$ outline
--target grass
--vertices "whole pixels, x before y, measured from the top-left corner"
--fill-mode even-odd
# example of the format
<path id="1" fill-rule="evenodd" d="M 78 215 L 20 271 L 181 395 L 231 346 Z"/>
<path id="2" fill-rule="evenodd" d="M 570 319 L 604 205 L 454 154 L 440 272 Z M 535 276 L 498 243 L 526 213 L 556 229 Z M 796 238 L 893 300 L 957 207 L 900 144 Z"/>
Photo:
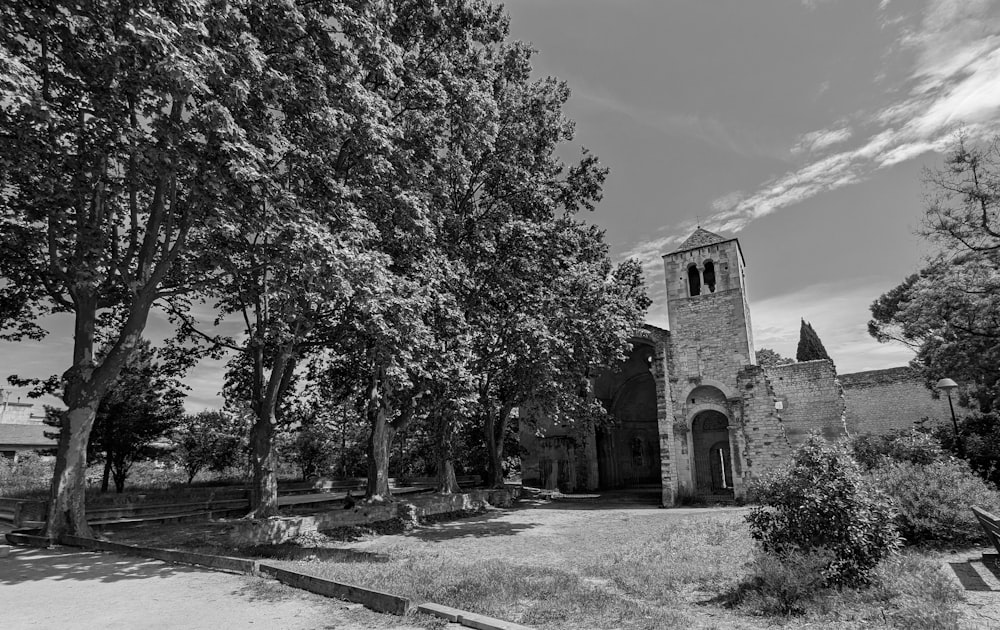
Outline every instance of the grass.
<path id="1" fill-rule="evenodd" d="M 505 521 L 530 522 L 543 511 L 521 510 L 472 521 L 485 527 L 463 529 L 460 521 L 449 525 L 457 536 L 434 538 L 435 527 L 412 535 L 377 538 L 351 547 L 379 554 L 377 561 L 313 553 L 308 560 L 279 560 L 277 564 L 315 575 L 407 596 L 417 601 L 431 601 L 524 624 L 547 628 L 754 628 L 808 625 L 812 628 L 957 628 L 959 592 L 940 571 L 939 563 L 915 552 L 899 555 L 882 564 L 876 584 L 866 590 L 802 588 L 803 574 L 783 569 L 786 575 L 770 575 L 761 567 L 740 511 L 707 509 L 684 517 L 661 511 L 628 511 L 624 516 L 613 510 L 559 513 L 551 536 L 544 525 L 519 529 L 512 535 L 489 535 L 490 518 L 499 531 Z M 793 606 L 781 606 L 781 597 L 791 598 Z"/>

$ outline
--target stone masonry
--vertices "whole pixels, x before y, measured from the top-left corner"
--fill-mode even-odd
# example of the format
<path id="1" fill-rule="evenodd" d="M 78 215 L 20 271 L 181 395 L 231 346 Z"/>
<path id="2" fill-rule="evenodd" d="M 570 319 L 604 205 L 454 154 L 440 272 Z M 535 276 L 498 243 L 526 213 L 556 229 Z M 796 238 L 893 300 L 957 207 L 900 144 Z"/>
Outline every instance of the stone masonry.
<path id="1" fill-rule="evenodd" d="M 743 497 L 750 479 L 785 463 L 793 451 L 812 432 L 834 440 L 854 432 L 882 432 L 907 427 L 924 416 L 946 419 L 947 401 L 935 400 L 907 367 L 838 376 L 832 361 L 820 360 L 763 368 L 756 363 L 745 277 L 745 263 L 739 242 L 698 228 L 676 251 L 664 255 L 669 331 L 647 325 L 635 334 L 632 353 L 624 364 L 603 371 L 593 379 L 592 391 L 614 418 L 607 427 L 560 426 L 546 418 L 525 414 L 521 427 L 522 475 L 524 483 L 567 492 L 649 486 L 648 471 L 657 469 L 663 505 L 672 505 L 682 495 L 697 495 L 712 501 Z"/>

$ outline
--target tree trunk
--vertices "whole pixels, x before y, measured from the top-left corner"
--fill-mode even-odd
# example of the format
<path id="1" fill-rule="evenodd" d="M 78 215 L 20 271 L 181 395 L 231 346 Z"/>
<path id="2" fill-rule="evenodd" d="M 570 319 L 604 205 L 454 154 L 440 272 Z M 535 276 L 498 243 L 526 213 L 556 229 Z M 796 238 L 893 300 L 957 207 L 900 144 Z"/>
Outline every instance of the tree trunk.
<path id="1" fill-rule="evenodd" d="M 122 460 L 115 460 L 112 470 L 112 475 L 115 486 L 116 493 L 120 494 L 124 492 L 124 488 L 131 465 L 127 458 L 122 457 Z"/>
<path id="2" fill-rule="evenodd" d="M 64 386 L 63 399 L 67 407 L 62 420 L 54 472 L 50 492 L 46 522 L 41 535 L 56 543 L 64 534 L 91 538 L 93 534 L 85 515 L 87 446 L 101 400 L 117 379 L 122 367 L 139 343 L 155 293 L 150 291 L 136 296 L 122 329 L 107 355 L 98 367 L 94 362 L 94 343 L 97 307 L 96 291 L 84 284 L 74 286 L 72 291 L 75 307 L 73 364 L 63 375 Z"/>
<path id="3" fill-rule="evenodd" d="M 102 481 L 101 486 L 101 493 L 107 493 L 109 488 L 109 481 L 111 473 L 112 464 L 111 463 L 110 453 L 105 452 L 105 463 L 103 471 Z"/>
<path id="4" fill-rule="evenodd" d="M 454 464 L 452 446 L 453 421 L 451 417 L 442 416 L 437 423 L 436 449 L 437 461 L 437 492 L 441 494 L 454 494 L 462 491 L 457 481 Z"/>
<path id="5" fill-rule="evenodd" d="M 487 482 L 487 487 L 504 489 L 504 477 L 502 465 L 505 434 L 512 407 L 507 406 L 503 407 L 498 416 L 492 406 L 488 408 L 485 426 L 485 431 L 489 461 L 489 478 Z"/>
<path id="6" fill-rule="evenodd" d="M 76 406 L 65 413 L 59 437 L 56 463 L 50 493 L 47 518 L 42 535 L 52 542 L 58 542 L 63 535 L 71 535 L 92 538 L 93 534 L 85 516 L 86 482 L 86 452 L 87 442 L 95 419 L 100 397 L 96 397 L 89 406 Z"/>
<path id="7" fill-rule="evenodd" d="M 389 426 L 385 409 L 381 404 L 376 402 L 369 411 L 370 432 L 368 448 L 368 471 L 366 497 L 369 501 L 385 501 L 391 499 L 388 470 L 389 456 L 389 447 L 393 431 Z"/>
<path id="8" fill-rule="evenodd" d="M 252 473 L 251 496 L 251 508 L 247 518 L 265 518 L 278 515 L 277 492 L 276 460 L 273 445 L 273 420 L 270 414 L 260 410 L 264 413 L 256 413 L 251 435 L 251 463 Z"/>

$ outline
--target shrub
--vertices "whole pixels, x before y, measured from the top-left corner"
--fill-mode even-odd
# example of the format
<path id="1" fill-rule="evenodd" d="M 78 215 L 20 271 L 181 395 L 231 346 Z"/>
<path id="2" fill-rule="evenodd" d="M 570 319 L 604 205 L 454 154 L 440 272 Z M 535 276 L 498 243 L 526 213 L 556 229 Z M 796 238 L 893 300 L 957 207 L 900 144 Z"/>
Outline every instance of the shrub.
<path id="1" fill-rule="evenodd" d="M 956 443 L 953 428 L 949 425 L 941 425 L 934 429 L 935 435 L 946 449 L 956 455 L 961 456 L 968 461 L 972 470 L 985 479 L 995 484 L 1000 484 L 1000 414 L 994 413 L 971 413 L 958 421 L 961 443 Z"/>
<path id="2" fill-rule="evenodd" d="M 949 459 L 925 464 L 916 464 L 905 462 L 892 462 L 871 472 L 873 480 L 892 497 L 898 512 L 896 520 L 900 532 L 909 544 L 934 546 L 976 544 L 982 542 L 982 534 L 979 525 L 970 509 L 970 505 L 979 505 L 993 512 L 1000 504 L 1000 494 L 972 472 L 967 463 L 961 460 Z"/>
<path id="3" fill-rule="evenodd" d="M 831 445 L 817 435 L 811 435 L 794 454 L 791 464 L 784 470 L 761 479 L 756 491 L 762 505 L 754 508 L 747 517 L 752 537 L 760 542 L 764 551 L 781 557 L 793 553 L 829 552 L 832 558 L 821 571 L 826 584 L 856 586 L 867 584 L 878 562 L 900 546 L 900 539 L 894 523 L 895 514 L 890 499 L 861 474 L 858 464 L 843 445 Z"/>
<path id="4" fill-rule="evenodd" d="M 828 589 L 822 573 L 834 558 L 828 550 L 803 553 L 795 551 L 778 554 L 757 552 L 748 565 L 749 571 L 748 579 L 739 586 L 732 601 L 747 613 L 767 616 L 778 615 L 803 615 L 813 602 Z"/>
<path id="5" fill-rule="evenodd" d="M 944 459 L 946 454 L 938 439 L 925 432 L 912 429 L 881 436 L 865 434 L 854 437 L 850 442 L 851 454 L 866 471 L 880 467 L 888 461 L 898 461 L 925 464 Z"/>

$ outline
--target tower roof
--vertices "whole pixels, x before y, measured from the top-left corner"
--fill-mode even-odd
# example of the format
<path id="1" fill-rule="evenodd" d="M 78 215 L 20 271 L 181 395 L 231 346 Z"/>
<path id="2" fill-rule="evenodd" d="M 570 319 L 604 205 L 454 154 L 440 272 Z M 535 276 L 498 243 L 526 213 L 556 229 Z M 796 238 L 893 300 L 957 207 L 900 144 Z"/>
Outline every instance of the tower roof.
<path id="1" fill-rule="evenodd" d="M 733 239 L 728 239 L 699 227 L 672 253 L 685 251 L 728 241 Z"/>

